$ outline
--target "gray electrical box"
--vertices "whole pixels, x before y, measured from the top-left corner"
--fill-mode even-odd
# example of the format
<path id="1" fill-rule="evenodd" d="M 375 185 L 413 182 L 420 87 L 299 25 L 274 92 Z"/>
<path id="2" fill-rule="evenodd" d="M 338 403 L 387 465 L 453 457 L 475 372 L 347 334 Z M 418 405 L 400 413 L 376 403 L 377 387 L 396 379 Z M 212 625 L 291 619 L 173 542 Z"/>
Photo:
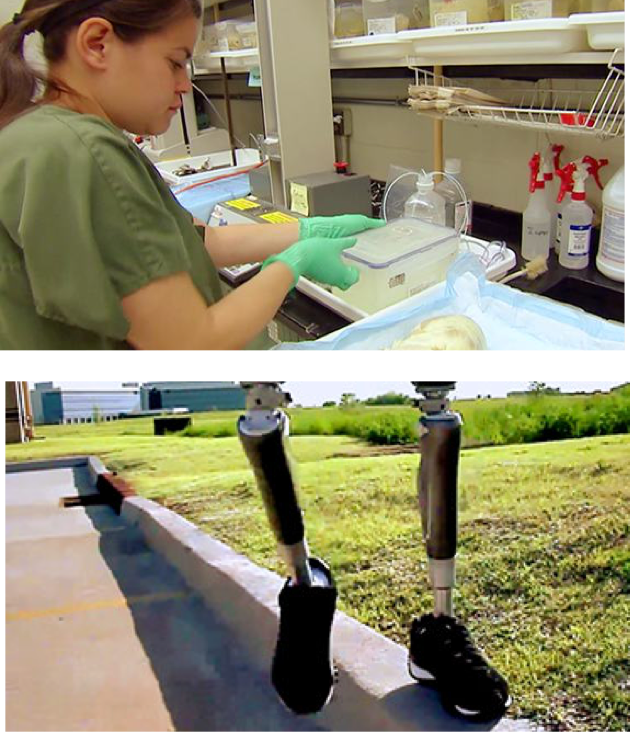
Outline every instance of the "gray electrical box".
<path id="1" fill-rule="evenodd" d="M 297 177 L 288 181 L 288 200 L 290 210 L 300 213 L 306 216 L 327 216 L 354 213 L 372 216 L 372 210 L 370 184 L 370 178 L 366 175 L 345 175 L 332 172 L 326 172 Z"/>

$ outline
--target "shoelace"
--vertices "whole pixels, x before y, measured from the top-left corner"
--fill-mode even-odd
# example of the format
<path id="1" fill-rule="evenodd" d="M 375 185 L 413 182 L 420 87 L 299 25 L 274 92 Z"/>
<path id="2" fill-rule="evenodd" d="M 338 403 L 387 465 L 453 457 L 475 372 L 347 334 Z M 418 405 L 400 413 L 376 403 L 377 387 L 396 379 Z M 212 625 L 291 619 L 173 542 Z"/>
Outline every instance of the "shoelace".
<path id="1" fill-rule="evenodd" d="M 457 662 L 487 673 L 492 673 L 482 654 L 475 646 L 466 627 L 455 619 L 446 617 L 438 619 L 436 628 L 431 629 L 425 625 L 418 629 L 420 636 L 433 631 L 440 637 L 440 644 L 445 652 L 444 656 L 457 661 Z"/>

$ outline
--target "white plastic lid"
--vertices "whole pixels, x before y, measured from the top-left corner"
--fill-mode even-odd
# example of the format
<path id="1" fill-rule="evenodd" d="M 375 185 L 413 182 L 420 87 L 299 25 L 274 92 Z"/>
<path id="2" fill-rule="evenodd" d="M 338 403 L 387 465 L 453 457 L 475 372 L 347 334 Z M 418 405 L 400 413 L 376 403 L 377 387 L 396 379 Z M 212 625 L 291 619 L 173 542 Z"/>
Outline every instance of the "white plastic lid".
<path id="1" fill-rule="evenodd" d="M 387 224 L 386 226 L 361 232 L 356 236 L 357 242 L 353 247 L 343 252 L 344 258 L 356 261 L 374 269 L 385 268 L 398 261 L 424 253 L 434 249 L 444 249 L 444 256 L 458 249 L 458 239 L 454 229 L 411 218 L 401 218 Z"/>

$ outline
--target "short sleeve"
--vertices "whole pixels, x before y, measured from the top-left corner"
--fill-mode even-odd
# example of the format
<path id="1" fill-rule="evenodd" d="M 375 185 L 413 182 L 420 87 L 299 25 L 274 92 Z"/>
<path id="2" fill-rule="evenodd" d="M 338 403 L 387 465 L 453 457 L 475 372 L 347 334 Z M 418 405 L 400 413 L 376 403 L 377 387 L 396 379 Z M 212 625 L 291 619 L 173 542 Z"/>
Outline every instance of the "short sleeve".
<path id="1" fill-rule="evenodd" d="M 176 219 L 166 206 L 148 167 L 129 149 L 127 139 L 106 126 L 92 122 L 88 134 L 83 134 L 60 120 L 59 144 L 40 146 L 27 155 L 24 166 L 22 208 L 17 231 L 17 243 L 23 249 L 25 264 L 37 312 L 41 315 L 113 338 L 125 339 L 129 328 L 120 303 L 121 299 L 156 279 L 190 269 L 190 263 Z"/>

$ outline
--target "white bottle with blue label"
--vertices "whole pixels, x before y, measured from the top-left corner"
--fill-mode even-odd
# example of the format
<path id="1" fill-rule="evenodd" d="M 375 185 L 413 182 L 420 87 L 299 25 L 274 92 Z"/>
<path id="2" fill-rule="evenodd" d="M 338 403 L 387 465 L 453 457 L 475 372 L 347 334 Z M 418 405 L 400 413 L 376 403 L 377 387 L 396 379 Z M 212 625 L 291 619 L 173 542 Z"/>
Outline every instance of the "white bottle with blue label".
<path id="1" fill-rule="evenodd" d="M 570 269 L 582 269 L 588 267 L 593 215 L 593 210 L 585 201 L 585 181 L 588 176 L 588 171 L 583 164 L 574 165 L 575 169 L 573 173 L 574 186 L 571 195 L 571 202 L 565 206 L 562 212 L 562 227 L 559 258 L 560 265 Z"/>

